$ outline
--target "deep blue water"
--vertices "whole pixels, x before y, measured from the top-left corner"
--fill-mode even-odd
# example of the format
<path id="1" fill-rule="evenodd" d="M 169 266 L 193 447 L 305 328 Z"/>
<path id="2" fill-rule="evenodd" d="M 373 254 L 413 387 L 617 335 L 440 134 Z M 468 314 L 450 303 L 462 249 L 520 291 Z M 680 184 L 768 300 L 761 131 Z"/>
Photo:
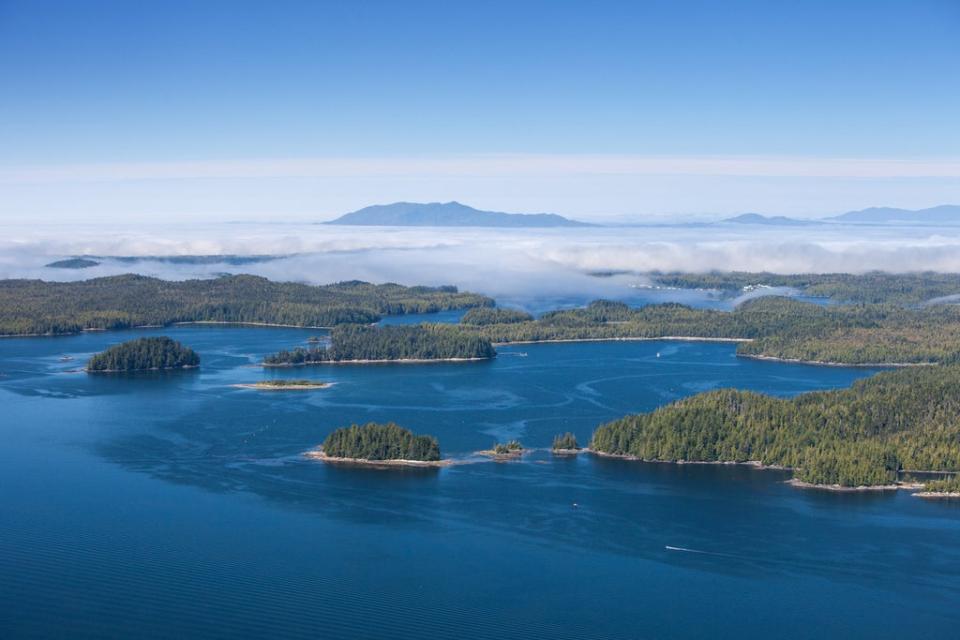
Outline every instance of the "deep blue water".
<path id="1" fill-rule="evenodd" d="M 528 345 L 505 348 L 493 363 L 343 366 L 266 371 L 252 365 L 267 353 L 300 344 L 315 330 L 181 327 L 162 331 L 198 349 L 204 362 L 200 371 L 122 376 L 71 374 L 92 351 L 148 331 L 0 340 L 0 638 L 51 637 L 587 638 L 956 637 L 960 622 L 960 510 L 956 504 L 927 502 L 899 493 L 847 495 L 796 490 L 782 483 L 787 474 L 740 467 L 650 464 L 587 457 L 554 458 L 544 450 L 512 463 L 477 462 L 438 470 L 379 470 L 332 467 L 301 458 L 334 428 L 353 422 L 392 420 L 438 437 L 446 456 L 465 459 L 498 439 L 516 437 L 532 447 L 546 447 L 557 432 L 572 430 L 584 442 L 598 423 L 707 389 L 731 385 L 783 395 L 847 385 L 872 371 L 739 360 L 730 344 L 650 342 Z M 308 377 L 336 382 L 331 389 L 312 392 L 258 392 L 229 386 L 266 377 Z"/>

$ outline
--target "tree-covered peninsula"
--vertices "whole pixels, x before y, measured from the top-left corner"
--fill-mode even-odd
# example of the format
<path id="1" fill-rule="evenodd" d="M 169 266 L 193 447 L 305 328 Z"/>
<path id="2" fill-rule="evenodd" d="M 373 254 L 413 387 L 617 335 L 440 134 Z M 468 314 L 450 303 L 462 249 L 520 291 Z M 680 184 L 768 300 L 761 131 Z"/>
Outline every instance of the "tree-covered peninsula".
<path id="1" fill-rule="evenodd" d="M 126 372 L 190 368 L 199 366 L 200 358 L 193 350 L 167 337 L 146 337 L 129 341 L 113 346 L 102 352 L 91 357 L 86 368 L 88 372 Z"/>
<path id="2" fill-rule="evenodd" d="M 0 280 L 0 335 L 50 335 L 74 333 L 87 329 L 116 329 L 147 325 L 167 325 L 179 322 L 208 322 L 270 324 L 311 327 L 328 326 L 344 323 L 372 323 L 387 315 L 431 312 L 493 305 L 493 301 L 483 296 L 460 292 L 454 287 L 407 287 L 395 284 L 378 285 L 357 281 L 318 286 L 286 282 L 274 282 L 258 276 L 238 275 L 199 280 L 171 281 L 136 275 L 123 275 L 72 282 L 49 282 L 38 280 Z"/>
<path id="3" fill-rule="evenodd" d="M 427 435 L 416 435 L 409 430 L 392 423 L 380 424 L 371 422 L 362 426 L 356 424 L 333 431 L 324 441 L 321 448 L 323 457 L 328 459 L 375 462 L 401 461 L 410 462 L 439 462 L 441 457 L 440 448 L 435 438 Z"/>
<path id="4" fill-rule="evenodd" d="M 456 326 L 435 324 L 437 325 L 395 325 L 385 326 L 343 325 L 332 328 L 330 335 L 330 343 L 328 347 L 298 348 L 291 351 L 282 351 L 265 358 L 264 364 L 268 366 L 284 366 L 341 362 L 419 361 L 440 360 L 467 360 L 493 358 L 496 353 L 489 340 L 480 336 L 476 332 L 466 331 Z"/>
<path id="5" fill-rule="evenodd" d="M 888 485 L 896 481 L 899 471 L 960 471 L 960 365 L 904 369 L 883 373 L 857 382 L 849 389 L 809 393 L 788 400 L 747 391 L 728 389 L 699 394 L 644 414 L 629 416 L 597 428 L 590 446 L 595 452 L 654 461 L 752 462 L 794 469 L 796 479 L 818 485 L 839 485 L 845 487 Z"/>

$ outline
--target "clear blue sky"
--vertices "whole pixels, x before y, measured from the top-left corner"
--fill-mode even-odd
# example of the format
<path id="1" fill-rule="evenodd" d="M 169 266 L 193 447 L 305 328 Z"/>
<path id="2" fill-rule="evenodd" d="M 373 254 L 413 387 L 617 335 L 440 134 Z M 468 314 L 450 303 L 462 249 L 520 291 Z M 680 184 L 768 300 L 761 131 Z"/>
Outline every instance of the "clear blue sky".
<path id="1" fill-rule="evenodd" d="M 960 159 L 960 0 L 688 2 L 237 2 L 0 0 L 0 168 L 21 173 L 24 167 L 102 163 L 192 163 L 301 158 L 437 158 L 497 154 L 552 156 L 722 157 L 737 156 L 943 160 Z M 57 203 L 49 193 L 49 176 L 41 187 L 7 176 L 2 214 L 84 211 L 127 206 L 137 197 L 129 185 L 66 187 L 70 200 Z M 343 184 L 356 192 L 316 201 L 311 184 L 328 193 L 335 180 L 308 172 L 316 183 L 286 184 L 295 176 L 248 177 L 266 206 L 270 193 L 294 186 L 321 212 L 364 202 L 364 189 L 378 197 L 416 195 L 409 184 L 431 181 L 429 170 L 398 189 L 357 169 Z M 726 191 L 742 191 L 742 204 L 687 203 L 672 210 L 664 200 L 647 201 L 624 184 L 621 199 L 597 205 L 604 213 L 761 208 L 773 194 L 752 208 L 748 190 L 731 180 Z M 508 184 L 516 198 L 504 198 L 501 178 L 488 177 L 501 192 L 488 202 L 530 210 L 539 197 L 548 208 L 549 175 Z M 142 190 L 167 193 L 165 207 L 196 206 L 196 189 L 179 176 Z M 223 180 L 237 182 L 238 176 L 205 177 L 212 215 L 228 215 L 231 206 Z M 936 199 L 954 194 L 951 175 L 919 176 L 935 186 Z M 456 195 L 458 182 L 447 177 L 435 199 Z M 483 200 L 483 187 L 474 179 L 461 190 Z M 310 208 L 278 198 L 278 205 L 306 215 Z M 841 209 L 856 198 L 839 199 L 834 208 Z M 237 212 L 253 212 L 238 200 Z M 831 178 L 855 182 L 859 175 Z"/>

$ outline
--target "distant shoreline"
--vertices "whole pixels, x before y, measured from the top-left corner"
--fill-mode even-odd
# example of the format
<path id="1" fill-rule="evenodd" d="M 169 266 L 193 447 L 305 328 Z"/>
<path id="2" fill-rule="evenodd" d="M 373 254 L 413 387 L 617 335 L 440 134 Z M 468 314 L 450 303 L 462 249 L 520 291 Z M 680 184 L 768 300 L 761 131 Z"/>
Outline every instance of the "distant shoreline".
<path id="1" fill-rule="evenodd" d="M 672 341 L 694 342 L 731 343 L 737 344 L 754 342 L 749 338 L 730 338 L 691 336 L 663 336 L 659 337 L 618 337 L 529 340 L 492 343 L 496 347 L 503 347 L 515 345 L 526 345 L 546 343 L 612 342 Z M 938 362 L 901 362 L 885 363 L 881 362 L 867 363 L 850 363 L 789 358 L 759 354 L 746 354 L 736 353 L 737 358 L 742 358 L 791 364 L 801 364 L 815 366 L 865 368 L 878 368 L 883 367 L 896 368 L 930 366 L 940 366 Z"/>
<path id="2" fill-rule="evenodd" d="M 160 329 L 173 326 L 204 325 L 223 325 L 248 326 L 274 328 L 286 328 L 320 330 L 330 330 L 332 327 L 250 322 L 214 321 L 181 321 L 167 324 L 153 324 L 106 328 L 92 327 L 85 328 L 75 331 L 14 334 L 0 334 L 0 338 L 54 337 L 63 337 L 74 336 L 92 332 L 117 332 L 147 329 Z"/>
<path id="3" fill-rule="evenodd" d="M 276 323 L 254 322 L 224 321 L 182 321 L 172 323 L 172 325 L 163 325 L 166 326 L 198 325 L 227 325 L 250 326 L 281 328 L 289 328 L 319 330 L 328 330 L 332 327 L 319 326 L 286 324 Z"/>
<path id="4" fill-rule="evenodd" d="M 940 363 L 932 362 L 902 363 L 848 363 L 827 361 L 807 360 L 792 358 L 787 358 L 757 354 L 737 354 L 737 357 L 766 361 L 779 362 L 793 364 L 803 364 L 816 366 L 835 367 L 874 368 L 880 367 L 899 368 L 931 366 L 938 366 Z"/>
<path id="5" fill-rule="evenodd" d="M 341 360 L 330 360 L 296 363 L 280 363 L 276 364 L 264 363 L 260 363 L 262 367 L 279 368 L 321 365 L 356 364 L 425 364 L 445 362 L 471 362 L 491 360 L 495 358 L 489 357 L 474 357 L 472 358 L 447 358 L 425 359 L 363 359 Z"/>
<path id="6" fill-rule="evenodd" d="M 663 336 L 659 337 L 620 337 L 551 339 L 539 340 L 527 340 L 492 343 L 495 347 L 500 346 L 523 345 L 547 343 L 567 343 L 590 342 L 619 342 L 642 341 L 675 341 L 698 342 L 739 343 L 752 342 L 752 339 L 740 338 L 700 337 L 670 336 Z"/>

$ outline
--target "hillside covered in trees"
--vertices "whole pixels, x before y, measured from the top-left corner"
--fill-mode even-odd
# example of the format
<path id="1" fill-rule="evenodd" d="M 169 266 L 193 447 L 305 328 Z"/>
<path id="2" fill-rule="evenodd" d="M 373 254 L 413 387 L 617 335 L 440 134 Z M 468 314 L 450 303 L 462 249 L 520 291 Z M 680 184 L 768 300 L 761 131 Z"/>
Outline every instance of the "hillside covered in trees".
<path id="1" fill-rule="evenodd" d="M 824 306 L 783 297 L 769 296 L 748 301 L 731 311 L 694 308 L 674 303 L 632 308 L 620 302 L 596 301 L 584 308 L 545 313 L 538 320 L 484 325 L 477 327 L 480 333 L 495 343 L 555 340 L 691 337 L 744 340 L 737 348 L 740 355 L 850 364 L 899 363 L 948 363 L 960 359 L 960 307 L 945 304 L 914 308 L 885 304 L 838 305 Z"/>
<path id="2" fill-rule="evenodd" d="M 526 312 L 520 310 L 489 307 L 476 307 L 468 311 L 460 320 L 461 324 L 468 325 L 481 325 L 504 324 L 519 322 L 531 321 L 534 319 L 532 315 Z"/>
<path id="3" fill-rule="evenodd" d="M 829 298 L 841 303 L 915 305 L 946 296 L 960 295 L 960 274 L 928 272 L 898 274 L 879 272 L 860 274 L 835 273 L 829 274 L 794 274 L 788 275 L 759 272 L 660 273 L 653 272 L 647 274 L 655 284 L 668 287 L 699 289 L 715 289 L 733 294 L 752 286 L 792 287 L 809 296 Z"/>
<path id="4" fill-rule="evenodd" d="M 86 365 L 89 372 L 125 372 L 184 368 L 200 366 L 200 358 L 193 350 L 167 337 L 144 337 L 122 343 L 93 356 Z"/>
<path id="5" fill-rule="evenodd" d="M 694 308 L 673 303 L 631 308 L 623 303 L 599 300 L 583 308 L 548 312 L 536 319 L 521 311 L 494 308 L 492 299 L 446 287 L 406 287 L 394 284 L 375 285 L 354 281 L 322 286 L 274 282 L 255 276 L 227 276 L 215 279 L 172 282 L 142 276 L 126 275 L 68 283 L 21 280 L 0 280 L 0 335 L 60 334 L 89 329 L 109 329 L 195 321 L 320 326 L 373 323 L 386 314 L 421 313 L 458 308 L 469 308 L 459 325 L 379 332 L 355 328 L 335 334 L 333 349 L 301 349 L 276 355 L 274 364 L 360 359 L 367 360 L 473 358 L 493 355 L 488 343 L 594 339 L 633 339 L 678 337 L 740 340 L 739 355 L 846 364 L 918 364 L 960 362 L 960 306 L 952 304 L 915 304 L 911 302 L 952 295 L 960 289 L 960 276 L 954 274 L 778 275 L 775 274 L 657 274 L 666 285 L 733 287 L 761 283 L 799 287 L 807 293 L 862 300 L 855 304 L 818 305 L 786 297 L 764 297 L 751 300 L 730 311 Z"/>
<path id="6" fill-rule="evenodd" d="M 362 426 L 356 425 L 335 430 L 323 441 L 322 450 L 325 455 L 330 457 L 371 461 L 384 461 L 399 460 L 428 462 L 440 460 L 440 448 L 435 438 L 427 435 L 415 435 L 409 430 L 392 423 L 380 424 L 372 422 Z"/>
<path id="7" fill-rule="evenodd" d="M 377 285 L 356 281 L 321 286 L 271 281 L 258 276 L 239 275 L 200 280 L 170 281 L 136 275 L 123 275 L 72 282 L 49 282 L 38 280 L 0 280 L 0 335 L 67 334 L 89 329 L 114 329 L 195 321 L 279 324 L 297 326 L 331 326 L 342 323 L 372 323 L 387 315 L 430 312 L 492 305 L 493 301 L 483 296 L 458 292 L 455 287 L 407 287 L 395 284 Z"/>
<path id="8" fill-rule="evenodd" d="M 289 351 L 283 351 L 265 358 L 264 364 L 271 366 L 311 364 L 328 362 L 365 361 L 436 360 L 482 359 L 495 357 L 496 353 L 490 341 L 474 333 L 455 326 L 438 324 L 434 325 L 391 325 L 387 326 L 343 325 L 331 329 L 329 347 L 299 348 Z"/>
<path id="9" fill-rule="evenodd" d="M 895 481 L 899 470 L 960 471 L 960 365 L 897 370 L 859 381 L 848 389 L 809 393 L 787 400 L 751 392 L 728 389 L 706 392 L 678 401 L 649 413 L 626 417 L 599 427 L 592 436 L 591 449 L 602 453 L 631 456 L 646 460 L 675 461 L 742 462 L 751 461 L 794 468 L 796 479 L 816 484 L 838 484 L 843 486 L 884 485 Z"/>

